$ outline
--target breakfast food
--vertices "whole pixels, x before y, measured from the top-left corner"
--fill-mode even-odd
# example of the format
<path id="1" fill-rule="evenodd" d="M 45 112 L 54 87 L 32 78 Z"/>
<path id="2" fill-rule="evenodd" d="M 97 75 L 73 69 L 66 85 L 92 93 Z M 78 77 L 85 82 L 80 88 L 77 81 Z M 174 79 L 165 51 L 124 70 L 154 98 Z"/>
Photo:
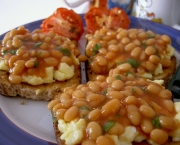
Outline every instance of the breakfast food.
<path id="1" fill-rule="evenodd" d="M 6 96 L 16 96 L 18 95 L 22 97 L 30 98 L 34 100 L 51 100 L 53 96 L 57 93 L 61 92 L 66 87 L 73 86 L 79 84 L 81 75 L 80 72 L 80 64 L 79 60 L 81 61 L 80 49 L 78 47 L 78 42 L 84 30 L 83 23 L 81 17 L 72 10 L 69 10 L 65 8 L 58 8 L 53 14 L 44 20 L 40 26 L 40 28 L 31 32 L 22 26 L 16 29 L 12 30 L 6 34 L 0 45 L 1 54 L 0 61 L 0 93 Z"/>
<path id="2" fill-rule="evenodd" d="M 52 112 L 56 137 L 59 144 L 64 145 L 74 145 L 78 144 L 87 145 L 116 145 L 120 144 L 131 145 L 146 145 L 169 144 L 178 145 L 180 141 L 179 133 L 180 131 L 180 111 L 179 109 L 180 103 L 172 103 L 172 93 L 156 82 L 163 84 L 158 79 L 168 82 L 176 67 L 176 60 L 174 56 L 174 50 L 171 45 L 170 38 L 166 35 L 155 34 L 151 31 L 146 31 L 139 29 L 128 29 L 130 21 L 119 8 L 115 8 L 109 11 L 105 10 L 100 11 L 95 8 L 90 12 L 96 11 L 85 16 L 87 24 L 87 29 L 89 33 L 86 37 L 88 41 L 86 48 L 86 54 L 89 58 L 88 63 L 88 76 L 90 81 L 85 84 L 80 84 L 80 70 L 79 61 L 77 58 L 80 54 L 77 43 L 83 31 L 82 22 L 72 13 L 63 8 L 59 8 L 53 15 L 49 17 L 42 23 L 41 28 L 30 32 L 23 27 L 11 30 L 5 37 L 0 46 L 1 53 L 0 66 L 1 71 L 0 84 L 0 93 L 9 96 L 14 96 L 18 95 L 36 100 L 51 100 L 48 105 L 49 110 Z M 98 10 L 99 16 L 95 17 Z M 116 17 L 118 13 L 121 17 Z"/>
<path id="3" fill-rule="evenodd" d="M 114 30 L 118 30 L 116 29 L 121 28 L 128 29 L 130 24 L 130 20 L 128 16 L 125 11 L 118 7 L 116 7 L 109 9 L 110 10 L 104 8 L 100 8 L 94 7 L 95 8 L 91 8 L 84 16 L 87 28 L 87 32 L 91 34 L 94 34 L 96 30 L 98 30 L 104 26 L 107 28 Z"/>
<path id="4" fill-rule="evenodd" d="M 0 93 L 6 96 L 15 96 L 19 95 L 23 97 L 30 98 L 36 100 L 50 100 L 57 93 L 62 91 L 66 87 L 76 85 L 80 83 L 80 67 L 78 57 L 80 55 L 80 51 L 77 46 L 77 42 L 69 39 L 65 37 L 57 35 L 54 31 L 50 31 L 44 34 L 41 29 L 37 29 L 32 32 L 28 31 L 24 26 L 20 26 L 19 28 L 13 29 L 5 35 L 4 39 L 1 42 L 0 48 L 1 52 L 0 63 L 0 74 L 1 72 L 0 81 Z"/>
<path id="5" fill-rule="evenodd" d="M 84 30 L 84 28 L 82 20 L 80 16 L 72 10 L 70 10 L 66 8 L 58 8 L 54 13 L 43 21 L 40 27 L 41 27 L 42 31 L 45 32 L 53 31 L 61 36 L 63 36 L 71 39 L 74 40 L 78 41 L 80 38 Z"/>
<path id="6" fill-rule="evenodd" d="M 129 63 L 124 63 L 109 72 L 108 78 L 102 75 L 97 76 L 95 81 L 90 81 L 85 84 L 81 84 L 76 87 L 68 88 L 64 90 L 64 93 L 58 95 L 56 99 L 49 102 L 48 107 L 54 117 L 54 126 L 58 144 L 65 145 L 117 145 L 121 144 L 126 145 L 165 145 L 174 144 L 178 145 L 180 142 L 180 138 L 179 134 L 180 130 L 180 111 L 179 109 L 180 103 L 172 103 L 172 93 L 159 84 L 144 78 L 140 78 L 131 73 L 130 73 L 133 69 Z"/>
<path id="7" fill-rule="evenodd" d="M 166 86 L 170 79 L 176 69 L 176 59 L 174 56 L 174 49 L 171 45 L 171 40 L 169 36 L 156 34 L 150 30 L 146 31 L 142 29 L 137 29 L 131 28 L 127 30 L 122 28 L 119 28 L 115 31 L 111 29 L 106 27 L 102 27 L 102 28 L 98 30 L 93 34 L 87 34 L 86 37 L 87 41 L 86 50 L 86 54 L 88 57 L 88 74 L 89 80 L 93 80 L 98 74 L 107 75 L 110 70 L 120 64 L 127 62 L 133 67 L 133 73 L 138 76 L 153 80 L 164 80 L 164 86 Z"/>

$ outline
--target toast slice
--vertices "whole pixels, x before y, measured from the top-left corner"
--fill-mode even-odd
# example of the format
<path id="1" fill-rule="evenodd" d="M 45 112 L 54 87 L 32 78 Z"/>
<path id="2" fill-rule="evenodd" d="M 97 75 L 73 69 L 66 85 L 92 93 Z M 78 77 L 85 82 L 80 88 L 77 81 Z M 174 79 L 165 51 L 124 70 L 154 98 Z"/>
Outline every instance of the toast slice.
<path id="1" fill-rule="evenodd" d="M 86 50 L 86 54 L 90 60 L 86 63 L 87 67 L 88 80 L 94 80 L 97 75 L 108 75 L 108 72 L 115 67 L 120 64 L 126 62 L 130 63 L 134 69 L 133 73 L 138 76 L 146 78 L 152 80 L 164 80 L 164 86 L 167 87 L 168 83 L 175 71 L 177 66 L 176 59 L 174 55 L 174 49 L 171 45 L 171 40 L 167 35 L 163 35 L 155 34 L 151 31 L 145 31 L 141 29 L 129 29 L 127 30 L 120 28 L 116 31 L 103 27 L 94 34 L 86 34 L 87 41 Z M 102 62 L 99 61 L 102 60 Z"/>
<path id="2" fill-rule="evenodd" d="M 26 83 L 14 84 L 11 83 L 8 78 L 9 76 L 6 72 L 0 71 L 0 94 L 1 94 L 8 97 L 16 97 L 18 96 L 30 99 L 37 100 L 42 100 L 47 101 L 52 100 L 55 95 L 63 91 L 66 87 L 75 86 L 79 84 L 80 84 L 80 78 L 81 76 L 80 71 L 80 67 L 79 70 L 77 70 L 72 78 L 68 80 L 64 81 L 57 81 L 49 84 L 45 84 L 34 86 Z"/>
<path id="3" fill-rule="evenodd" d="M 20 26 L 19 28 L 9 31 L 1 42 L 0 48 L 1 52 L 0 65 L 0 94 L 13 97 L 19 96 L 35 100 L 43 100 L 47 101 L 51 100 L 56 93 L 62 92 L 64 88 L 80 84 L 81 71 L 80 64 L 78 57 L 80 55 L 80 51 L 78 47 L 78 43 L 67 38 L 56 34 L 52 31 L 47 33 L 43 33 L 40 29 L 34 30 L 32 33 L 23 26 Z"/>
<path id="4" fill-rule="evenodd" d="M 163 70 L 163 74 L 158 74 L 160 75 L 153 76 L 151 80 L 163 80 L 163 87 L 164 85 L 167 89 L 169 83 L 175 72 L 177 68 L 177 61 L 175 56 L 174 55 L 171 59 L 171 63 L 170 67 L 166 68 Z M 88 80 L 90 81 L 94 81 L 99 74 L 96 73 L 91 70 L 89 63 L 86 63 L 87 72 Z"/>
<path id="5" fill-rule="evenodd" d="M 131 74 L 126 74 L 132 69 L 128 63 L 124 64 L 130 67 L 126 71 L 122 69 L 123 64 L 114 69 L 112 69 L 108 76 L 107 80 L 105 76 L 99 75 L 95 81 L 90 81 L 86 84 L 77 85 L 77 87 L 65 89 L 63 94 L 58 94 L 56 99 L 51 101 L 48 105 L 49 108 L 52 112 L 53 116 L 55 133 L 58 145 L 63 145 L 72 144 L 76 145 L 92 143 L 95 145 L 102 141 L 101 139 L 109 141 L 109 144 L 115 145 L 119 143 L 138 145 L 150 145 L 155 143 L 165 145 L 178 145 L 180 142 L 179 134 L 178 133 L 180 129 L 179 124 L 180 118 L 177 116 L 180 114 L 179 109 L 180 102 L 173 104 L 171 92 L 160 85 L 147 79 L 137 77 Z M 160 130 L 167 131 L 162 139 L 152 137 L 152 131 Z M 144 120 L 142 119 L 149 120 L 153 129 L 148 131 L 142 127 Z M 161 121 L 163 117 L 174 120 L 175 123 L 166 125 Z M 137 114 L 141 115 L 140 120 L 133 120 L 131 114 L 134 110 Z M 148 106 L 155 112 L 153 113 L 143 113 L 143 107 Z M 116 133 L 115 129 L 117 124 L 121 124 L 120 125 Z M 164 102 L 169 102 L 169 105 L 162 103 Z M 91 134 L 94 130 L 97 134 Z M 163 91 L 167 94 L 162 95 Z M 117 85 L 119 81 L 122 84 Z M 93 95 L 96 96 L 93 100 Z M 72 105 L 67 106 L 67 103 Z M 154 89 L 151 89 L 153 85 Z M 62 105 L 66 103 L 66 106 Z M 112 109 L 108 109 L 109 106 Z M 159 126 L 157 122 L 160 122 Z"/>

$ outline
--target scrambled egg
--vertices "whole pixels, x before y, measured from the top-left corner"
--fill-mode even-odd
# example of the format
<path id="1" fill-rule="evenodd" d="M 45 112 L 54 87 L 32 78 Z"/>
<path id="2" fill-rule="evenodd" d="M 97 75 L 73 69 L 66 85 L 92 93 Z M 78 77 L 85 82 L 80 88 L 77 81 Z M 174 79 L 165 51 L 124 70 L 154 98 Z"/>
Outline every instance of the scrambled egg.
<path id="1" fill-rule="evenodd" d="M 58 69 L 59 70 L 54 71 L 54 69 L 55 68 L 51 67 L 46 68 L 46 72 L 45 72 L 47 77 L 45 78 L 38 77 L 34 75 L 35 76 L 24 76 L 24 75 L 22 76 L 23 80 L 23 82 L 25 82 L 32 85 L 39 85 L 45 83 L 52 83 L 56 81 L 54 80 L 63 81 L 69 79 L 74 76 L 74 66 L 69 66 L 68 64 L 64 63 L 60 63 Z"/>
<path id="2" fill-rule="evenodd" d="M 170 45 L 169 44 L 166 48 L 166 52 L 164 49 L 163 54 L 162 56 L 161 54 L 161 58 L 166 58 L 171 59 L 171 58 L 174 54 L 174 48 Z"/>
<path id="3" fill-rule="evenodd" d="M 86 126 L 86 121 L 83 119 L 78 120 L 80 121 L 71 121 L 70 123 L 66 123 L 65 121 L 60 119 L 59 121 L 58 119 L 58 127 L 60 131 L 61 133 L 62 131 L 62 135 L 59 137 L 63 140 L 65 140 L 65 144 L 68 145 L 73 145 L 81 143 L 82 138 L 83 140 L 84 133 Z"/>
<path id="4" fill-rule="evenodd" d="M 9 70 L 8 66 L 7 66 L 2 58 L 0 58 L 0 70 L 7 71 Z"/>
<path id="5" fill-rule="evenodd" d="M 57 71 L 54 72 L 54 78 L 57 80 L 62 81 L 68 79 L 70 79 L 73 75 L 74 77 L 74 66 L 70 66 L 65 63 L 60 63 Z"/>
<path id="6" fill-rule="evenodd" d="M 56 81 L 54 80 L 62 81 L 72 78 L 74 75 L 74 66 L 70 66 L 67 64 L 62 62 L 62 63 L 59 64 L 58 69 L 59 70 L 54 70 L 54 67 L 50 67 L 46 68 L 45 72 L 47 77 L 46 78 L 42 78 L 35 75 L 22 75 L 22 82 L 23 82 L 33 85 L 40 85 L 46 83 L 52 83 Z M 8 66 L 7 66 L 2 58 L 0 58 L 0 70 L 7 71 L 9 70 Z"/>
<path id="7" fill-rule="evenodd" d="M 45 72 L 47 77 L 43 79 L 43 78 L 35 76 L 36 75 L 27 75 L 29 76 L 25 75 L 22 75 L 22 82 L 25 82 L 32 85 L 39 85 L 45 83 L 51 83 L 55 81 L 54 79 L 53 81 L 53 74 L 54 68 L 52 67 L 47 67 Z"/>
<path id="8" fill-rule="evenodd" d="M 58 121 L 58 127 L 60 131 L 62 134 L 60 137 L 60 139 L 65 140 L 66 144 L 69 145 L 73 145 L 81 143 L 82 139 L 83 139 L 84 131 L 86 127 L 86 122 L 83 118 L 78 121 L 75 120 L 70 122 L 71 123 L 67 123 L 63 120 L 61 119 L 59 120 Z M 133 140 L 134 141 L 137 142 L 141 142 L 146 139 L 146 136 L 139 133 L 135 126 L 128 126 L 125 128 L 125 132 L 121 135 L 120 136 L 107 134 L 105 135 L 109 137 L 114 141 L 115 145 L 123 144 L 124 145 L 132 145 Z M 179 137 L 180 131 L 180 127 L 170 133 L 170 135 L 172 138 L 173 142 L 175 142 L 180 141 L 180 135 Z M 180 102 L 175 102 L 177 103 L 174 103 L 177 113 L 178 114 L 174 117 L 180 121 Z M 147 140 L 151 145 L 158 145 L 151 140 Z"/>
<path id="9" fill-rule="evenodd" d="M 132 142 L 135 141 L 140 142 L 145 139 L 146 139 L 146 137 L 142 135 L 140 135 L 136 128 L 132 126 L 128 126 L 125 128 L 125 132 L 121 135 L 119 137 L 116 135 L 106 135 L 109 137 L 114 141 L 115 145 L 120 145 L 118 144 L 127 145 L 132 145 Z"/>
<path id="10" fill-rule="evenodd" d="M 142 74 L 141 77 L 149 79 L 152 79 L 153 75 L 154 73 L 154 75 L 158 75 L 163 73 L 163 69 L 161 64 L 159 63 L 157 67 L 151 75 L 151 73 L 147 73 L 147 72 Z M 161 59 L 166 58 L 171 59 L 171 58 L 174 54 L 174 48 L 170 45 L 169 44 L 166 48 L 166 52 L 164 49 L 163 54 L 164 55 L 160 55 Z"/>
<path id="11" fill-rule="evenodd" d="M 158 84 L 163 85 L 164 84 L 164 80 L 155 80 L 151 82 L 154 82 Z"/>
<path id="12" fill-rule="evenodd" d="M 172 136 L 172 141 L 175 142 L 179 142 L 180 140 L 180 127 L 170 133 L 171 138 Z M 180 102 L 176 102 L 174 103 L 177 114 L 176 114 L 175 118 L 180 121 Z"/>

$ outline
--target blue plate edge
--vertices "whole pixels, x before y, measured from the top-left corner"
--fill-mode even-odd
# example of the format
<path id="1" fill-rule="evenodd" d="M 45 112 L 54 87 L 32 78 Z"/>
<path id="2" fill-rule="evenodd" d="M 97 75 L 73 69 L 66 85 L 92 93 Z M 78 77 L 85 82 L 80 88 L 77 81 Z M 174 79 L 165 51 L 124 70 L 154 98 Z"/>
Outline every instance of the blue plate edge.
<path id="1" fill-rule="evenodd" d="M 1 120 L 0 125 L 0 144 L 3 145 L 7 144 L 10 145 L 25 145 L 23 144 L 30 145 L 34 144 L 43 145 L 56 145 L 53 143 L 51 143 L 38 138 L 24 131 L 17 126 L 15 125 L 8 119 L 0 108 L 0 116 Z M 157 34 L 166 34 L 170 36 L 172 40 L 172 45 L 175 49 L 176 51 L 180 52 L 180 31 L 177 30 L 171 27 L 154 22 L 147 20 L 139 18 L 133 17 L 134 16 L 129 16 L 131 21 L 130 28 L 141 28 L 146 30 L 150 29 L 151 30 Z M 40 28 L 40 25 L 44 19 L 42 19 L 40 20 L 35 21 L 25 24 L 22 25 L 26 26 L 24 27 L 32 31 L 35 29 Z M 9 134 L 9 129 L 12 134 L 15 135 L 21 135 L 20 138 L 24 140 L 16 140 L 16 137 L 11 138 L 9 138 L 13 136 Z M 7 32 L 1 35 L 0 36 L 0 40 L 1 40 L 8 31 Z M 80 14 L 82 18 L 84 17 L 84 14 Z M 85 24 L 84 18 L 83 21 L 84 26 Z M 4 133 L 6 134 L 1 134 Z M 163 33 L 162 31 L 163 29 Z M 178 35 L 178 39 L 177 37 Z"/>
<path id="2" fill-rule="evenodd" d="M 30 145 L 56 145 L 56 143 L 49 142 L 32 135 L 27 132 L 23 130 L 17 126 L 4 114 L 2 109 L 0 107 L 0 116 L 1 120 L 0 125 L 0 135 L 1 133 L 0 140 L 0 145 L 25 145 L 23 144 Z M 19 140 L 19 139 L 23 139 L 24 140 Z"/>

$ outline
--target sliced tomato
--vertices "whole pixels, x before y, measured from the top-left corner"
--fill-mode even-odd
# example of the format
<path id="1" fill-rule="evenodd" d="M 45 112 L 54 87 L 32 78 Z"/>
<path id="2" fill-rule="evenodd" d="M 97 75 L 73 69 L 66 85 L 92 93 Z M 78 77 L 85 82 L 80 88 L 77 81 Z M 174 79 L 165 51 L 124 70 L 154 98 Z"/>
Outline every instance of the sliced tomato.
<path id="1" fill-rule="evenodd" d="M 91 8 L 85 15 L 85 20 L 87 27 L 87 31 L 92 34 L 97 30 L 103 27 L 104 26 L 111 29 L 116 30 L 119 28 L 121 28 L 128 29 L 130 24 L 130 20 L 128 16 L 125 11 L 121 9 L 118 7 L 112 8 L 108 10 L 104 8 L 100 8 L 94 7 L 95 8 Z"/>
<path id="2" fill-rule="evenodd" d="M 121 28 L 128 29 L 130 24 L 130 20 L 128 16 L 125 11 L 118 7 L 114 7 L 116 8 L 112 8 L 108 11 L 110 11 L 109 14 L 108 18 L 106 22 L 106 27 L 111 28 L 109 29 L 118 30 L 116 29 Z"/>
<path id="3" fill-rule="evenodd" d="M 88 33 L 92 33 L 92 34 L 97 30 L 101 28 L 101 27 L 105 25 L 105 22 L 107 18 L 109 11 L 106 9 L 94 7 L 92 8 L 86 13 L 84 17 L 85 19 L 86 24 Z"/>
<path id="4" fill-rule="evenodd" d="M 58 8 L 52 15 L 47 18 L 42 22 L 41 26 L 40 26 L 43 32 L 48 32 L 52 30 L 56 33 L 62 36 L 63 36 L 67 37 L 73 40 L 79 40 L 84 30 L 83 23 L 81 18 L 80 15 L 79 15 L 72 10 L 69 10 L 65 8 Z"/>

